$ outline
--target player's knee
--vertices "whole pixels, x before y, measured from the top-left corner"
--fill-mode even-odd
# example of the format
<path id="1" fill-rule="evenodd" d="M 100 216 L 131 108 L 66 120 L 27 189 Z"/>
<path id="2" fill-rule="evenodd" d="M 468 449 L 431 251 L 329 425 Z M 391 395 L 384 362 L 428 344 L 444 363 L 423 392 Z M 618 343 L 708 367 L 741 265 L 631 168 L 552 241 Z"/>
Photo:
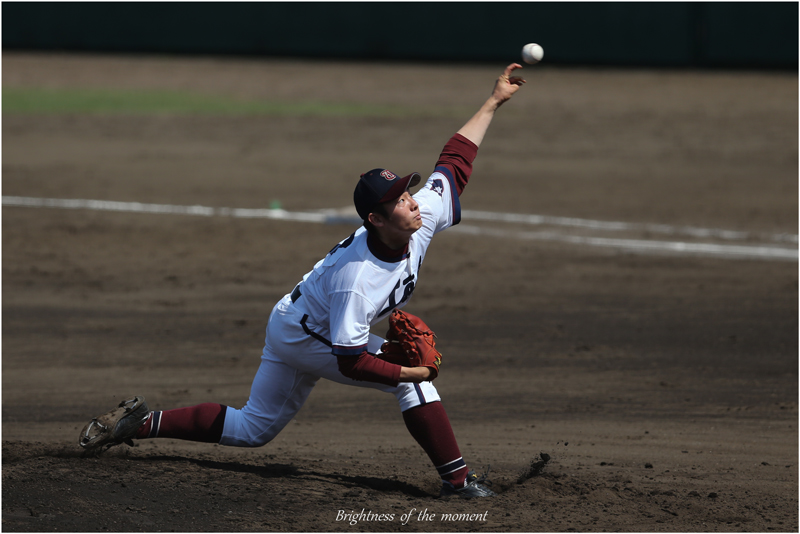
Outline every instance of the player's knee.
<path id="1" fill-rule="evenodd" d="M 246 447 L 253 448 L 261 447 L 273 440 L 271 436 L 259 436 L 249 437 L 243 441 L 242 447 Z"/>
<path id="2" fill-rule="evenodd" d="M 250 424 L 246 423 L 243 425 L 242 440 L 243 444 L 240 446 L 253 448 L 263 446 L 270 442 L 274 438 L 277 433 L 273 431 L 273 427 L 264 428 L 263 426 L 256 424 Z"/>
<path id="3" fill-rule="evenodd" d="M 276 426 L 273 422 L 265 421 L 258 418 L 249 417 L 240 410 L 230 410 L 226 419 L 223 436 L 219 444 L 231 446 L 253 448 L 263 446 L 270 442 L 277 435 Z"/>
<path id="4" fill-rule="evenodd" d="M 233 436 L 223 436 L 223 438 L 220 442 L 220 444 L 224 445 L 247 448 L 254 448 L 261 447 L 273 440 L 274 436 L 266 433 L 260 434 L 254 434 L 243 432 Z"/>

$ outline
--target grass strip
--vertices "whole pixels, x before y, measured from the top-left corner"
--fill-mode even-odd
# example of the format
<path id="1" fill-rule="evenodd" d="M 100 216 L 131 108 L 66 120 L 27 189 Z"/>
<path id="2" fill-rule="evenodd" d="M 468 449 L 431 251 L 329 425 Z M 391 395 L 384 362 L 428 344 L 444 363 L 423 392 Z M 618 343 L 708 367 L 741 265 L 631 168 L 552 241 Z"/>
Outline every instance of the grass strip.
<path id="1" fill-rule="evenodd" d="M 238 100 L 230 97 L 201 95 L 187 92 L 143 90 L 138 91 L 81 89 L 2 88 L 2 112 L 16 114 L 118 114 L 141 115 L 167 114 L 176 115 L 212 115 L 235 116 L 257 115 L 280 116 L 387 117 L 425 117 L 454 115 L 456 110 L 411 108 L 399 106 L 338 102 L 287 102 Z"/>

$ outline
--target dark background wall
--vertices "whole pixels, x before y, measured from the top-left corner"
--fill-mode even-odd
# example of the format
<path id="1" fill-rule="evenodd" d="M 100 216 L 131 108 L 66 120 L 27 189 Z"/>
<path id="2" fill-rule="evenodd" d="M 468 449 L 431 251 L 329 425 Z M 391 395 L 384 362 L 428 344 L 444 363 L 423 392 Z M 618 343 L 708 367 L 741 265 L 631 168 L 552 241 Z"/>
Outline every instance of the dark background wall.
<path id="1" fill-rule="evenodd" d="M 122 52 L 221 54 L 386 60 L 449 60 L 474 62 L 519 60 L 521 46 L 529 41 L 543 44 L 547 63 L 558 64 L 796 69 L 798 60 L 798 2 L 664 3 L 536 3 L 532 2 L 452 3 L 278 3 L 73 3 L 3 2 L 2 7 L 2 44 L 4 49 Z"/>

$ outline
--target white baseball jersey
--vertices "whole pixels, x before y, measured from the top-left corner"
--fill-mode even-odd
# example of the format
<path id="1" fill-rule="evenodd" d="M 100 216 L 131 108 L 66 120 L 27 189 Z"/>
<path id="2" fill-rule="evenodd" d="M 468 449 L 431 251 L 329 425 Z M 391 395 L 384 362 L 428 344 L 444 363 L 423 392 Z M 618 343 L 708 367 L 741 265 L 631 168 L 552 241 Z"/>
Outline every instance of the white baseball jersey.
<path id="1" fill-rule="evenodd" d="M 424 185 L 413 197 L 418 204 L 423 224 L 411 237 L 405 253 L 398 257 L 390 258 L 381 253 L 381 248 L 363 226 L 336 246 L 305 275 L 300 286 L 308 316 L 303 326 L 310 335 L 328 343 L 335 356 L 357 356 L 367 349 L 370 327 L 385 318 L 393 309 L 403 307 L 413 293 L 427 249 L 434 234 L 460 222 L 460 205 L 455 185 L 448 167 L 437 167 Z"/>

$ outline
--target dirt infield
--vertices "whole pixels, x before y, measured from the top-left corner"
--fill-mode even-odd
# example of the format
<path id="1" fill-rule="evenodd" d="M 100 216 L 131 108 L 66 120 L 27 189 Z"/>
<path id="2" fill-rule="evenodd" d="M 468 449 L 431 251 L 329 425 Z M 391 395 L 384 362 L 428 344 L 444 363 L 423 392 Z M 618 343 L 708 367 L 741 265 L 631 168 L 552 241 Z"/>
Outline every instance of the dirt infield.
<path id="1" fill-rule="evenodd" d="M 168 440 L 138 441 L 136 448 L 117 447 L 99 458 L 81 458 L 77 432 L 89 419 L 130 395 L 143 394 L 155 410 L 208 402 L 242 406 L 259 361 L 266 319 L 273 305 L 353 226 L 275 220 L 16 207 L 3 207 L 2 520 L 3 531 L 424 531 L 694 531 L 797 532 L 798 521 L 798 262 L 671 252 L 635 253 L 589 237 L 796 249 L 798 210 L 797 74 L 525 68 L 529 83 L 497 116 L 478 155 L 472 181 L 462 197 L 463 209 L 660 225 L 675 230 L 666 236 L 641 227 L 620 232 L 470 220 L 434 239 L 415 297 L 406 308 L 437 330 L 445 359 L 437 384 L 467 463 L 481 473 L 488 467 L 498 498 L 478 501 L 438 500 L 438 478 L 428 459 L 406 431 L 394 400 L 373 392 L 321 382 L 295 420 L 270 444 L 255 450 Z M 430 171 L 443 144 L 483 101 L 503 66 L 463 66 L 7 54 L 3 55 L 3 88 L 169 90 L 282 102 L 360 103 L 420 110 L 406 115 L 359 115 L 3 114 L 3 195 L 263 209 L 276 203 L 290 211 L 348 207 L 357 174 L 379 165 L 401 172 Z M 679 233 L 687 226 L 739 232 L 737 240 Z M 530 468 L 545 453 L 551 459 L 542 470 Z"/>

